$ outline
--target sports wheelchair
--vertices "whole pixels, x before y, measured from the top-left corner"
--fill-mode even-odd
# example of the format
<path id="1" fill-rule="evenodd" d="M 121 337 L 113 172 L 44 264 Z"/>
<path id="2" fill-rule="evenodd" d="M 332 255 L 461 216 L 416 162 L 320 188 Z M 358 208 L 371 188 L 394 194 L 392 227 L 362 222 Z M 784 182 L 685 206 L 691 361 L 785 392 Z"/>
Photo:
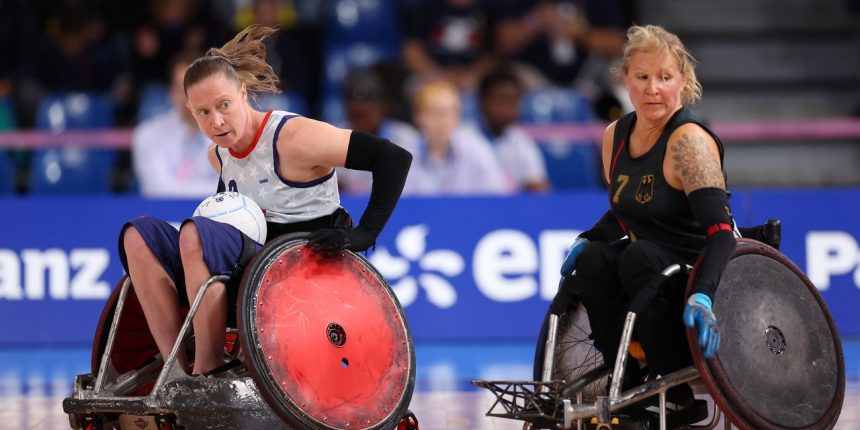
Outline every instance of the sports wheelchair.
<path id="1" fill-rule="evenodd" d="M 127 275 L 117 285 L 104 308 L 96 330 L 92 354 L 91 373 L 75 376 L 72 396 L 62 401 L 73 429 L 232 429 L 241 428 L 339 430 L 418 430 L 417 418 L 408 409 L 415 382 L 415 356 L 412 336 L 398 300 L 382 276 L 362 256 L 345 250 L 336 256 L 324 256 L 307 247 L 306 233 L 282 235 L 262 248 L 248 264 L 241 279 L 235 325 L 226 329 L 224 353 L 227 371 L 214 377 L 188 375 L 176 359 L 182 347 L 193 357 L 192 322 L 202 298 L 213 282 L 227 282 L 228 276 L 214 276 L 205 283 L 188 310 L 177 339 L 167 359 L 160 356 Z"/>
<path id="2" fill-rule="evenodd" d="M 524 429 L 635 429 L 667 428 L 666 391 L 683 383 L 698 381 L 698 389 L 711 397 L 714 408 L 708 424 L 679 426 L 675 428 L 708 430 L 718 426 L 722 414 L 725 428 L 779 430 L 816 430 L 833 428 L 841 411 L 845 388 L 845 369 L 841 343 L 829 310 L 814 285 L 789 259 L 772 247 L 750 239 L 739 239 L 736 248 L 722 275 L 714 302 L 723 344 L 712 359 L 704 359 L 692 329 L 687 329 L 686 334 L 694 365 L 622 392 L 621 386 L 627 361 L 642 353 L 631 339 L 636 318 L 635 305 L 647 302 L 656 293 L 643 287 L 627 314 L 615 363 L 606 363 L 592 342 L 588 317 L 583 306 L 575 301 L 560 315 L 547 312 L 545 338 L 539 339 L 535 370 L 539 381 L 472 381 L 474 385 L 490 390 L 496 398 L 486 415 L 525 421 Z M 622 423 L 612 415 L 635 403 L 654 400 L 656 395 L 658 423 L 638 424 Z M 692 267 L 671 266 L 662 271 L 667 277 L 687 275 L 687 292 L 691 288 L 702 258 Z"/>

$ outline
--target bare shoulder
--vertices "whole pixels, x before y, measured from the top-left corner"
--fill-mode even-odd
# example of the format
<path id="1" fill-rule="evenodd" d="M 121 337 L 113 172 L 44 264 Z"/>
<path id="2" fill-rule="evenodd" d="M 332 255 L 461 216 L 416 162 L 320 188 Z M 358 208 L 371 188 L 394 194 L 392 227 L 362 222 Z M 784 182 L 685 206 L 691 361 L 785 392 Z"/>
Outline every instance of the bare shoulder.
<path id="1" fill-rule="evenodd" d="M 605 128 L 603 135 L 603 141 L 606 143 L 607 139 L 611 142 L 614 136 L 616 127 L 618 121 L 616 120 L 612 122 Z"/>
<path id="2" fill-rule="evenodd" d="M 279 138 L 279 143 L 281 140 L 290 141 L 297 134 L 310 127 L 314 127 L 314 123 L 319 121 L 301 116 L 296 116 L 286 121 L 281 128 L 278 136 Z"/>
<path id="3" fill-rule="evenodd" d="M 610 182 L 609 175 L 613 144 L 616 126 L 618 121 L 616 120 L 611 123 L 605 128 L 602 139 L 601 156 L 603 171 L 603 176 L 606 183 Z"/>
<path id="4" fill-rule="evenodd" d="M 722 170 L 719 152 L 716 142 L 711 135 L 700 126 L 692 122 L 681 126 L 673 132 L 669 139 L 666 157 L 671 166 L 671 173 L 679 179 L 686 194 L 690 193 L 698 189 L 711 187 L 725 189 L 725 181 Z"/>
<path id="5" fill-rule="evenodd" d="M 312 166 L 342 166 L 345 160 L 351 130 L 336 127 L 328 123 L 301 116 L 297 116 L 287 121 L 282 127 L 278 137 L 278 149 L 290 155 L 295 161 Z"/>
<path id="6" fill-rule="evenodd" d="M 320 137 L 348 133 L 350 130 L 341 129 L 325 122 L 302 116 L 297 116 L 290 119 L 284 123 L 279 134 L 279 138 L 287 138 L 291 140 L 297 139 L 302 140 L 309 139 L 313 140 L 315 136 Z"/>

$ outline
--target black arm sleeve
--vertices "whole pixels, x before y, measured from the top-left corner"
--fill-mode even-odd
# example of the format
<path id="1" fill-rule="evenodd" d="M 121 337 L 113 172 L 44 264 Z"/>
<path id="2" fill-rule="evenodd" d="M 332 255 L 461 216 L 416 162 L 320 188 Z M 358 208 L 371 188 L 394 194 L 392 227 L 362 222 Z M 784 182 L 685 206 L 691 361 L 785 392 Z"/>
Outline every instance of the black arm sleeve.
<path id="1" fill-rule="evenodd" d="M 736 246 L 736 240 L 732 229 L 733 223 L 728 205 L 728 199 L 725 190 L 717 188 L 702 188 L 694 191 L 688 195 L 690 207 L 695 217 L 702 227 L 708 231 L 708 235 L 702 263 L 698 271 L 698 278 L 694 284 L 691 293 L 703 293 L 713 298 L 722 273 Z"/>
<path id="2" fill-rule="evenodd" d="M 412 155 L 406 150 L 386 140 L 367 133 L 353 131 L 350 138 L 345 167 L 351 169 L 368 171 L 372 172 L 373 179 L 371 192 L 368 204 L 361 218 L 357 228 L 370 232 L 375 240 L 392 214 L 402 192 L 412 159 Z"/>
<path id="3" fill-rule="evenodd" d="M 612 242 L 626 236 L 612 210 L 607 210 L 592 228 L 579 235 L 581 237 L 593 242 L 595 241 L 599 241 L 607 243 Z"/>

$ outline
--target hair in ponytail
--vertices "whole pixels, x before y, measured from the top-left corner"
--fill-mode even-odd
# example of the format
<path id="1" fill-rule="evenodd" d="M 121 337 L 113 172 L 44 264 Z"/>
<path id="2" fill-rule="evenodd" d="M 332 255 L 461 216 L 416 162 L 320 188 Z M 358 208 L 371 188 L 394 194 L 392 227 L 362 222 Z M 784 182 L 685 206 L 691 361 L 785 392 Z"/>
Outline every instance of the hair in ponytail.
<path id="1" fill-rule="evenodd" d="M 186 71 L 184 79 L 184 88 L 187 94 L 188 88 L 211 76 L 219 74 L 235 82 L 239 85 L 244 83 L 249 93 L 253 96 L 257 93 L 280 93 L 279 79 L 270 65 L 266 61 L 266 52 L 263 40 L 278 29 L 254 24 L 247 27 L 220 48 L 211 48 L 207 51 L 205 56 L 199 58 L 190 64 Z"/>

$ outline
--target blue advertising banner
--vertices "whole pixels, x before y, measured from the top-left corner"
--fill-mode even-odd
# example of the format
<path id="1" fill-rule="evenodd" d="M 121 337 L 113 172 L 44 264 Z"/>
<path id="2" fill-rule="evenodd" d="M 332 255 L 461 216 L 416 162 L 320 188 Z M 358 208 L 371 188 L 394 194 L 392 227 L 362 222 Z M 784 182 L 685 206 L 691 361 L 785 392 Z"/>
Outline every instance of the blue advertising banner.
<path id="1" fill-rule="evenodd" d="M 368 258 L 388 280 L 402 302 L 415 339 L 534 339 L 550 299 L 555 295 L 559 278 L 558 269 L 570 243 L 580 231 L 589 227 L 607 208 L 606 195 L 598 191 L 501 198 L 404 198 Z M 59 198 L 1 198 L 0 273 L 0 344 L 89 344 L 106 298 L 123 272 L 116 253 L 118 232 L 125 221 L 144 213 L 178 223 L 191 214 L 198 201 L 176 200 L 147 200 L 136 197 L 67 197 Z M 854 220 L 860 216 L 860 190 L 801 190 L 767 191 L 734 191 L 731 204 L 736 218 L 743 225 L 759 224 L 772 217 L 783 220 L 783 252 L 811 277 L 828 303 L 842 335 L 860 335 L 860 317 L 853 309 L 860 299 L 860 228 Z M 366 200 L 348 197 L 342 203 L 358 219 Z"/>

